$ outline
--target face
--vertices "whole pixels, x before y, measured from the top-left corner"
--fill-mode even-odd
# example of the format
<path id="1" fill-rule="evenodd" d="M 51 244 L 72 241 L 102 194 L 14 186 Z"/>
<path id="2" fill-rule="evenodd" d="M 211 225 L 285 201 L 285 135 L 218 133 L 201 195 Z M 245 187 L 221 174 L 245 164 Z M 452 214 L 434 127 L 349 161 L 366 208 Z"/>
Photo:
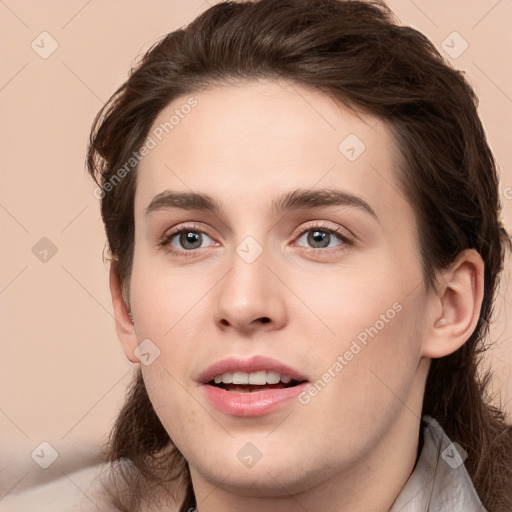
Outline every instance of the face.
<path id="1" fill-rule="evenodd" d="M 279 81 L 250 81 L 216 87 L 173 101 L 158 117 L 149 134 L 154 143 L 139 166 L 135 202 L 135 244 L 130 296 L 138 343 L 145 339 L 148 364 L 141 367 L 152 405 L 172 439 L 188 461 L 195 482 L 222 482 L 221 488 L 271 496 L 306 489 L 341 475 L 367 484 L 363 476 L 369 465 L 384 464 L 386 453 L 396 448 L 400 435 L 418 429 L 425 373 L 420 373 L 422 330 L 427 305 L 413 211 L 397 185 L 398 157 L 389 129 L 375 117 L 349 112 L 319 91 Z"/>

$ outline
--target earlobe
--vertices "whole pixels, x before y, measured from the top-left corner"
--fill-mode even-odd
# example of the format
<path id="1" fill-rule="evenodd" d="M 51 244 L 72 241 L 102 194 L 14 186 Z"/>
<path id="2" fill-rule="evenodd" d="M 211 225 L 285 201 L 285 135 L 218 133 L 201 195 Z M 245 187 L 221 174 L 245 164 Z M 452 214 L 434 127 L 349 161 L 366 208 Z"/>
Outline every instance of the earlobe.
<path id="1" fill-rule="evenodd" d="M 110 288 L 116 324 L 116 329 L 119 340 L 120 340 L 127 358 L 132 362 L 139 363 L 139 360 L 134 356 L 134 351 L 137 346 L 138 342 L 132 315 L 123 298 L 120 278 L 118 270 L 114 261 L 110 268 Z"/>
<path id="2" fill-rule="evenodd" d="M 433 358 L 440 358 L 452 353 L 462 346 L 471 336 L 478 322 L 483 299 L 484 281 L 484 264 L 482 258 L 476 251 L 471 249 L 461 253 L 454 264 L 440 275 L 438 279 L 438 293 L 429 298 L 431 310 L 436 312 L 431 316 L 431 321 L 423 343 L 423 356 Z"/>

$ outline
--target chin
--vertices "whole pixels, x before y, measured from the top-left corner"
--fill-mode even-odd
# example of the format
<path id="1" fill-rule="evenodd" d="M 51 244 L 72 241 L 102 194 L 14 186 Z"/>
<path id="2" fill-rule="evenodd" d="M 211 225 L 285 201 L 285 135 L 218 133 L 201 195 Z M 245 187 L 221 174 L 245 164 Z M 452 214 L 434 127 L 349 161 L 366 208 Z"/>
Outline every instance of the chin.
<path id="1" fill-rule="evenodd" d="M 245 467 L 239 460 L 223 465 L 217 459 L 215 464 L 206 466 L 202 464 L 194 471 L 199 471 L 205 479 L 213 485 L 219 487 L 225 491 L 243 496 L 260 497 L 287 497 L 291 494 L 300 494 L 309 490 L 334 476 L 336 470 L 326 465 L 306 467 L 298 461 L 291 461 L 289 457 L 283 456 L 282 460 L 272 456 L 272 461 L 264 461 L 264 456 L 251 467 Z M 312 458 L 306 457 L 306 460 L 310 462 Z"/>

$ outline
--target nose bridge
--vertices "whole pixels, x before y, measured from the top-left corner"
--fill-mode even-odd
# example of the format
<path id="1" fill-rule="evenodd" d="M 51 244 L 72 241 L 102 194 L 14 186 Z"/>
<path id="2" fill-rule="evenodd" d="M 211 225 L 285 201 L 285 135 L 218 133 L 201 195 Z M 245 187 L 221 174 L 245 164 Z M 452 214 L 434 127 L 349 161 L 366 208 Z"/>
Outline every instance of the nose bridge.
<path id="1" fill-rule="evenodd" d="M 279 326 L 284 320 L 284 299 L 281 295 L 283 291 L 279 287 L 271 270 L 272 264 L 272 255 L 270 250 L 252 236 L 246 236 L 235 248 L 231 257 L 232 267 L 220 284 L 218 291 L 216 312 L 218 321 L 225 325 L 231 325 L 240 329 L 253 328 L 256 324 L 271 323 Z"/>
<path id="2" fill-rule="evenodd" d="M 246 308 L 250 307 L 253 309 L 261 307 L 265 292 L 263 284 L 267 282 L 271 273 L 267 267 L 269 263 L 268 251 L 252 237 L 246 237 L 235 249 L 232 259 L 232 270 L 230 271 L 224 284 L 223 295 L 226 303 L 235 308 Z"/>

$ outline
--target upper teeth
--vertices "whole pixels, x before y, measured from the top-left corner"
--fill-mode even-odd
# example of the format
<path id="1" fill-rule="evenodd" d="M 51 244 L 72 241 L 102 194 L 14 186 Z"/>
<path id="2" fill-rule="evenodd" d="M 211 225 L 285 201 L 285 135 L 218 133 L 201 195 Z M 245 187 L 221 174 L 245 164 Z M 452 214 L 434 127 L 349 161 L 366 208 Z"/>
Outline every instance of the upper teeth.
<path id="1" fill-rule="evenodd" d="M 278 372 L 270 371 L 269 372 L 263 371 L 256 371 L 258 372 L 247 373 L 243 372 L 225 373 L 224 374 L 215 376 L 214 381 L 217 384 L 221 383 L 228 384 L 251 384 L 255 385 L 276 384 L 281 381 L 285 384 L 289 383 L 292 379 L 288 376 L 279 374 Z"/>

